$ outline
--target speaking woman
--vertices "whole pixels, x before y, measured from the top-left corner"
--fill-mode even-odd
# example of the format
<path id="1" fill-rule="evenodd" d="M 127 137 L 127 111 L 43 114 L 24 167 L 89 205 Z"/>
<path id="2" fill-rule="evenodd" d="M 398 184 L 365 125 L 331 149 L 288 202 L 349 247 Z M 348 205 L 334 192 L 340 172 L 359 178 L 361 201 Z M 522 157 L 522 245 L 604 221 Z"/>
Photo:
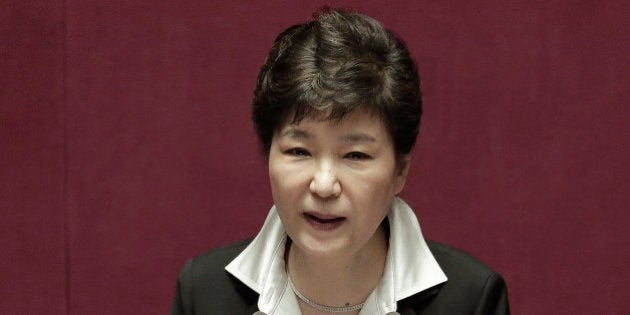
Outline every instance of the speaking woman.
<path id="1" fill-rule="evenodd" d="M 259 74 L 253 101 L 253 121 L 264 152 L 267 157 L 274 205 L 256 238 L 211 251 L 188 261 L 180 274 L 172 314 L 368 314 L 509 314 L 506 287 L 502 277 L 463 252 L 424 239 L 414 213 L 405 202 L 397 197 L 404 187 L 410 164 L 410 154 L 418 133 L 421 114 L 421 94 L 416 66 L 404 44 L 375 20 L 364 15 L 325 8 L 308 22 L 290 27 L 277 38 Z"/>

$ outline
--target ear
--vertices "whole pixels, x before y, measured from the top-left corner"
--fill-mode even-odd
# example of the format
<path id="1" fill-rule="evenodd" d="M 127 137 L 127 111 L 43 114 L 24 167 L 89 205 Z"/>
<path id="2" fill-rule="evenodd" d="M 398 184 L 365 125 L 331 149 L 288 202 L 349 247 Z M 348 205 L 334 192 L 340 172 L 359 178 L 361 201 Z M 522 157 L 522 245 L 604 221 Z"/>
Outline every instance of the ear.
<path id="1" fill-rule="evenodd" d="M 407 176 L 409 172 L 411 159 L 411 154 L 406 154 L 397 158 L 397 162 L 394 181 L 395 189 L 395 194 L 397 195 L 401 192 L 405 185 Z"/>

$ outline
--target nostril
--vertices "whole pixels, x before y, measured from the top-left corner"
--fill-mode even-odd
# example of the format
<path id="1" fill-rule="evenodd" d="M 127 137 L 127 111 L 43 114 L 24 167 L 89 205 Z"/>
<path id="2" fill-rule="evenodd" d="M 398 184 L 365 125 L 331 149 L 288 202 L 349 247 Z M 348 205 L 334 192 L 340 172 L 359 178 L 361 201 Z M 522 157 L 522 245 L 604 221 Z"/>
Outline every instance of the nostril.
<path id="1" fill-rule="evenodd" d="M 323 198 L 329 198 L 338 195 L 340 192 L 340 184 L 332 166 L 328 165 L 321 165 L 316 171 L 313 175 L 310 183 L 309 188 L 312 193 L 317 195 Z"/>

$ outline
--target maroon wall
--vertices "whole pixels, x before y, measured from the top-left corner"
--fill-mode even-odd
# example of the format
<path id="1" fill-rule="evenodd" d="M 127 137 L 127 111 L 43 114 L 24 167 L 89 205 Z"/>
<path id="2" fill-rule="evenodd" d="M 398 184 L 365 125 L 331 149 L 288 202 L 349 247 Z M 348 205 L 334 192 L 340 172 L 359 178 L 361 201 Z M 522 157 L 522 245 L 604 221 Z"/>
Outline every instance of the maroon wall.
<path id="1" fill-rule="evenodd" d="M 65 201 L 64 162 L 65 109 L 64 98 L 64 34 L 63 1 L 50 1 L 46 3 L 24 3 L 20 1 L 4 2 L 0 6 L 0 256 L 0 314 L 64 314 L 66 309 L 67 286 Z"/>
<path id="2" fill-rule="evenodd" d="M 260 156 L 249 118 L 249 105 L 256 74 L 276 34 L 292 23 L 302 21 L 324 1 L 309 4 L 287 1 L 210 3 L 201 1 L 62 1 L 34 2 L 10 1 L 0 5 L 0 243 L 1 249 L 0 313 L 141 314 L 167 313 L 173 294 L 175 279 L 184 260 L 210 248 L 254 235 L 271 205 L 264 159 Z M 411 175 L 403 197 L 416 209 L 427 237 L 461 247 L 500 271 L 508 281 L 511 306 L 515 314 L 629 313 L 630 239 L 627 234 L 629 194 L 629 100 L 630 8 L 626 1 L 474 1 L 447 1 L 400 1 L 388 6 L 376 1 L 348 1 L 344 5 L 374 16 L 403 37 L 418 60 L 425 97 L 425 114 Z"/>

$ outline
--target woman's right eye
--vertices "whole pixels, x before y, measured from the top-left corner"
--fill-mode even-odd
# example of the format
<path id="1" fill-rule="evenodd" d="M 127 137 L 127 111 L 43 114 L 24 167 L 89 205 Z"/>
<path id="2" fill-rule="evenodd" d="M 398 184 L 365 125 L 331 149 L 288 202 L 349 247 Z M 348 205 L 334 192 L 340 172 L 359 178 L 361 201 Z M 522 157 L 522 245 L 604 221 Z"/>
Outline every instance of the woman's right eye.
<path id="1" fill-rule="evenodd" d="M 310 154 L 306 149 L 300 148 L 292 148 L 284 152 L 290 155 L 301 157 L 308 156 L 310 156 Z"/>

